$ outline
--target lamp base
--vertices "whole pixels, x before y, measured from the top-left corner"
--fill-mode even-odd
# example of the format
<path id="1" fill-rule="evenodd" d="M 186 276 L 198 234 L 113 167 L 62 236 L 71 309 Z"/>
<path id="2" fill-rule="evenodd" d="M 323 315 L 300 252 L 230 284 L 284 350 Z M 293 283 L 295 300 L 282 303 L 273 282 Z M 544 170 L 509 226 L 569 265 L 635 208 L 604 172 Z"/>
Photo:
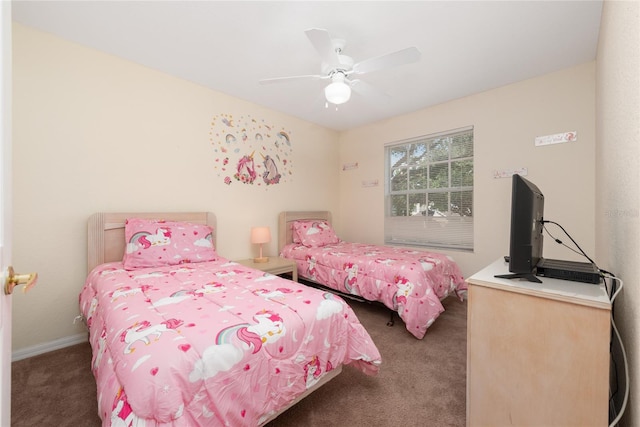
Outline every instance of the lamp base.
<path id="1" fill-rule="evenodd" d="M 265 263 L 269 261 L 269 258 L 267 257 L 258 257 L 253 259 L 254 263 Z"/>

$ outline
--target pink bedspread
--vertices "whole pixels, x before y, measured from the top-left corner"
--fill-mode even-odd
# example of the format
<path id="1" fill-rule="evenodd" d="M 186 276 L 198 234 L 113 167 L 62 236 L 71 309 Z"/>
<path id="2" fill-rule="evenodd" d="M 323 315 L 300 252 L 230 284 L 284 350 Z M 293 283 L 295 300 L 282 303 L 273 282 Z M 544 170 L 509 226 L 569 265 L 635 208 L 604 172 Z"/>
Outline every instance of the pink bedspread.
<path id="1" fill-rule="evenodd" d="M 466 290 L 466 284 L 456 263 L 449 257 L 442 254 L 396 247 L 372 245 L 340 241 L 341 242 L 320 247 L 308 247 L 293 243 L 285 246 L 282 251 L 282 256 L 296 261 L 300 276 L 341 292 L 360 296 L 368 301 L 378 301 L 399 314 L 409 332 L 419 339 L 423 338 L 428 328 L 444 310 L 441 300 L 455 291 L 462 300 L 462 291 Z"/>
<path id="2" fill-rule="evenodd" d="M 378 350 L 348 305 L 341 298 L 223 259 L 211 262 L 125 271 L 120 263 L 107 263 L 95 268 L 88 277 L 79 297 L 81 311 L 89 327 L 93 353 L 92 368 L 97 381 L 99 411 L 104 425 L 122 426 L 252 426 L 259 425 L 321 379 L 324 374 L 343 364 L 350 364 L 371 375 L 377 373 L 381 360 Z"/>

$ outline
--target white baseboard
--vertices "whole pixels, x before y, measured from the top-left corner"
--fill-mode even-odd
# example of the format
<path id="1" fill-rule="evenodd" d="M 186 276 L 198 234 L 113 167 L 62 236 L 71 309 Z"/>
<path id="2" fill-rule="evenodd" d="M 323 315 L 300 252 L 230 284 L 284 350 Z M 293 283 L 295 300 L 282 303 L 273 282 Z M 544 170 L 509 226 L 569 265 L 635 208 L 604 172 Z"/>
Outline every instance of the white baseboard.
<path id="1" fill-rule="evenodd" d="M 35 356 L 81 343 L 88 341 L 88 333 L 81 333 L 76 335 L 66 337 L 45 343 L 25 348 L 12 352 L 12 362 Z"/>

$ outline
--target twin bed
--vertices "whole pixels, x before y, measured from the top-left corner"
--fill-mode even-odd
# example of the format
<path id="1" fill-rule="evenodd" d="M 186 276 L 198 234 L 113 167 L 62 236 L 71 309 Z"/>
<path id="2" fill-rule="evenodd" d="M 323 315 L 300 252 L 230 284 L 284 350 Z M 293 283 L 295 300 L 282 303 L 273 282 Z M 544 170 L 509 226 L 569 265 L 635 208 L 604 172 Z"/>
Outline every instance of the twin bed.
<path id="1" fill-rule="evenodd" d="M 442 254 L 405 248 L 346 242 L 338 238 L 331 224 L 331 214 L 326 211 L 299 212 L 282 212 L 279 216 L 279 252 L 281 256 L 296 261 L 299 279 L 358 299 L 379 302 L 400 316 L 409 332 L 419 339 L 423 338 L 428 328 L 444 310 L 441 300 L 454 293 L 461 299 L 467 285 L 458 267 L 452 258 Z"/>
<path id="2" fill-rule="evenodd" d="M 88 220 L 88 277 L 79 297 L 80 310 L 88 327 L 93 354 L 91 367 L 97 382 L 99 414 L 105 426 L 262 426 L 338 374 L 344 365 L 349 364 L 367 374 L 376 375 L 381 363 L 379 351 L 349 306 L 338 296 L 237 264 L 222 257 L 215 250 L 216 216 L 206 213 L 98 213 Z"/>

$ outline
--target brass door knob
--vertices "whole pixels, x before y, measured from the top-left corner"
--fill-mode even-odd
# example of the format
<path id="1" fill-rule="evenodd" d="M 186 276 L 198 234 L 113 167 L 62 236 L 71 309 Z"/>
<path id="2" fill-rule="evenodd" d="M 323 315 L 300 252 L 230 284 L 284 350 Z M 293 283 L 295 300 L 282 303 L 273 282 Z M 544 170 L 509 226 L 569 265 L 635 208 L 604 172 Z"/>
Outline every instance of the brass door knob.
<path id="1" fill-rule="evenodd" d="M 6 295 L 12 294 L 14 288 L 18 285 L 26 285 L 23 289 L 25 293 L 36 284 L 37 278 L 37 273 L 21 274 L 15 274 L 13 267 L 9 265 L 8 270 L 8 275 L 5 282 L 4 291 Z"/>

